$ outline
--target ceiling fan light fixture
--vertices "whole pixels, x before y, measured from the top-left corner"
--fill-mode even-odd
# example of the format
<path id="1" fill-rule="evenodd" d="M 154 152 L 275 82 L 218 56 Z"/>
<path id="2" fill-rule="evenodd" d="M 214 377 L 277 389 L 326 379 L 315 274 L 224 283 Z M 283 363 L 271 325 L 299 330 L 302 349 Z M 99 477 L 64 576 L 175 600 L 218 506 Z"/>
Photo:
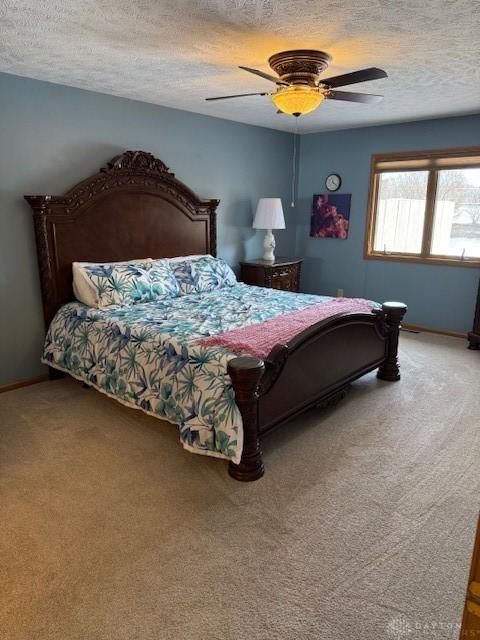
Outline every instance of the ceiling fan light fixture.
<path id="1" fill-rule="evenodd" d="M 272 95 L 272 100 L 276 107 L 284 113 L 295 116 L 307 114 L 317 109 L 324 99 L 324 95 L 315 87 L 294 85 L 286 88 L 279 88 L 276 93 Z"/>

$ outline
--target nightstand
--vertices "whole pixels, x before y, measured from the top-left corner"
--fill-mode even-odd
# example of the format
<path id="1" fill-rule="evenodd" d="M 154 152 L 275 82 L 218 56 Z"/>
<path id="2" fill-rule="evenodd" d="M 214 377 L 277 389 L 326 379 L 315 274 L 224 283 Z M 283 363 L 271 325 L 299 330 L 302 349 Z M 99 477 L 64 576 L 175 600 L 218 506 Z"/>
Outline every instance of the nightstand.
<path id="1" fill-rule="evenodd" d="M 286 258 L 278 257 L 274 262 L 270 262 L 262 260 L 256 260 L 240 262 L 241 271 L 240 276 L 242 281 L 247 284 L 295 292 L 299 292 L 300 276 L 302 259 L 296 258 Z"/>

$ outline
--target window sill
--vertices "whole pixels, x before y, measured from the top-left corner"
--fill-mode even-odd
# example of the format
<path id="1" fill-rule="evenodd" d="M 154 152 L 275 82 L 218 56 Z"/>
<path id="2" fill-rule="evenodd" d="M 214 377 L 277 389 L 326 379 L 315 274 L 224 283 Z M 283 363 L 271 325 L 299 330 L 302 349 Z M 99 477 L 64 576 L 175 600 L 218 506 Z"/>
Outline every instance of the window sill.
<path id="1" fill-rule="evenodd" d="M 424 264 L 429 264 L 460 267 L 469 267 L 480 268 L 480 259 L 464 259 L 464 260 L 447 257 L 434 256 L 428 257 L 414 255 L 374 253 L 373 252 L 364 254 L 364 259 L 371 260 L 391 261 Z"/>

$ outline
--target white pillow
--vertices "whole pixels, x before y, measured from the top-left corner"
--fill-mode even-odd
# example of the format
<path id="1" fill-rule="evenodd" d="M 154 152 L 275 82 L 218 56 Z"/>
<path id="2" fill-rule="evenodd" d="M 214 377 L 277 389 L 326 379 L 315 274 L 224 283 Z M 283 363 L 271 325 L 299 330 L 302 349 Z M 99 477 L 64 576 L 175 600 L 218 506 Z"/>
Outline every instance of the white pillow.
<path id="1" fill-rule="evenodd" d="M 167 258 L 168 262 L 172 263 L 188 261 L 193 260 L 200 258 L 207 257 L 214 257 L 209 254 L 191 254 L 193 255 L 183 256 L 176 256 L 171 258 Z"/>
<path id="2" fill-rule="evenodd" d="M 98 308 L 99 304 L 97 292 L 90 280 L 85 273 L 85 267 L 100 266 L 100 265 L 107 266 L 139 263 L 152 262 L 152 258 L 146 258 L 127 261 L 100 263 L 76 262 L 72 262 L 73 286 L 73 291 L 77 300 L 91 307 Z"/>

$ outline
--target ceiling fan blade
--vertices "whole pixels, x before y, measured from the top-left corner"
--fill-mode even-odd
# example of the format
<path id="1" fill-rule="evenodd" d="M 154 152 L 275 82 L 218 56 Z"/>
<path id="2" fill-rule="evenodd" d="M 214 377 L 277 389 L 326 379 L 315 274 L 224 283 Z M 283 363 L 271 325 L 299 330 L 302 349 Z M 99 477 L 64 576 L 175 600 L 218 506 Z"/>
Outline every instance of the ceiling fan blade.
<path id="1" fill-rule="evenodd" d="M 359 93 L 352 92 L 340 91 L 332 90 L 327 93 L 325 97 L 329 99 L 345 101 L 361 103 L 372 104 L 380 102 L 383 98 L 383 96 L 379 95 Z"/>
<path id="2" fill-rule="evenodd" d="M 251 73 L 252 73 L 277 84 L 277 85 L 290 86 L 289 83 L 282 81 L 278 76 L 276 77 L 259 70 L 243 66 L 239 66 L 239 68 Z"/>
<path id="3" fill-rule="evenodd" d="M 252 93 L 240 94 L 225 96 L 207 98 L 204 100 L 208 101 L 212 101 L 228 99 L 243 97 L 250 96 L 265 96 L 270 94 L 266 92 L 262 92 L 260 93 Z"/>
<path id="4" fill-rule="evenodd" d="M 320 84 L 324 84 L 332 88 L 342 86 L 389 77 L 388 75 L 384 70 L 372 67 L 374 68 L 368 68 L 337 76 L 320 80 Z"/>

